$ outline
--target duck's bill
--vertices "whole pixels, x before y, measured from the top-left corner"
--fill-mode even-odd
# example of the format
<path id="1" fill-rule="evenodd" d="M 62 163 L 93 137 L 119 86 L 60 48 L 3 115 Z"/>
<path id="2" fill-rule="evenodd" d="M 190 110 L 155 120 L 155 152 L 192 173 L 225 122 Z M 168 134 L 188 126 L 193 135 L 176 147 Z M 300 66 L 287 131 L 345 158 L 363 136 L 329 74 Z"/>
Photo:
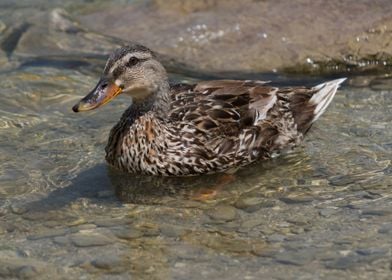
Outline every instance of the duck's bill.
<path id="1" fill-rule="evenodd" d="M 72 110 L 75 112 L 88 111 L 99 107 L 107 103 L 113 99 L 121 93 L 122 89 L 114 83 L 108 83 L 105 79 L 101 79 L 98 83 L 96 87 L 86 96 L 73 106 Z"/>

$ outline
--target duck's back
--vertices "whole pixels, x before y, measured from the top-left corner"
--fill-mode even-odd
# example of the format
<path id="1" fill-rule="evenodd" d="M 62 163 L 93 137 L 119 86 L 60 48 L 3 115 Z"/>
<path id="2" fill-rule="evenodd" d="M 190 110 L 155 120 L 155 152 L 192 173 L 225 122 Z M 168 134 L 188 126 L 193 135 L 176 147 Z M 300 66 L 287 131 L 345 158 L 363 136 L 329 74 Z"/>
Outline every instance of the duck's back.
<path id="1" fill-rule="evenodd" d="M 222 171 L 251 163 L 256 160 L 269 158 L 285 149 L 290 149 L 299 143 L 312 124 L 324 111 L 332 99 L 338 87 L 342 80 L 333 81 L 311 88 L 300 87 L 294 88 L 277 88 L 260 81 L 247 81 L 221 80 L 203 82 L 193 85 L 178 85 L 172 86 L 170 96 L 171 108 L 166 120 L 155 118 L 153 112 L 143 115 L 132 124 L 121 143 L 121 150 L 127 150 L 118 153 L 119 158 L 117 166 L 128 171 L 156 175 L 189 175 Z"/>

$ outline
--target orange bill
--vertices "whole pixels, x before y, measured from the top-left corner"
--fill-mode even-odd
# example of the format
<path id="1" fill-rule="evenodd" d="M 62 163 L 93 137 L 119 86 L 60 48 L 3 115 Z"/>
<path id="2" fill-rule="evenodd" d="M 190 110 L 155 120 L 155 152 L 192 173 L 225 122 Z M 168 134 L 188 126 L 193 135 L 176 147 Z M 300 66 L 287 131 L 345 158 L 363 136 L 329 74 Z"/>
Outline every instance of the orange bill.
<path id="1" fill-rule="evenodd" d="M 99 107 L 107 103 L 113 99 L 122 92 L 122 89 L 113 82 L 107 82 L 105 79 L 101 79 L 98 83 L 96 87 L 86 96 L 73 106 L 72 110 L 75 112 L 86 111 L 94 109 Z"/>

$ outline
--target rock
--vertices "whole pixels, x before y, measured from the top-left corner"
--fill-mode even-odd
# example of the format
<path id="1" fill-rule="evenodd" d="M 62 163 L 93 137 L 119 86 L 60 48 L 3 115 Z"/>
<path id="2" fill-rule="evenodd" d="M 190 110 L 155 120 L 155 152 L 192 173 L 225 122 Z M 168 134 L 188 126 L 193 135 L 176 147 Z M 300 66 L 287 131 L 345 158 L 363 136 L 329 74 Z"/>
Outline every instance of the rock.
<path id="1" fill-rule="evenodd" d="M 264 220 L 260 217 L 261 218 L 248 219 L 243 221 L 241 224 L 239 231 L 246 232 L 255 227 L 264 223 Z"/>
<path id="2" fill-rule="evenodd" d="M 286 236 L 278 234 L 273 234 L 267 237 L 267 241 L 272 243 L 279 242 L 283 242 L 285 240 Z"/>
<path id="3" fill-rule="evenodd" d="M 175 238 L 180 236 L 184 234 L 185 231 L 186 230 L 178 226 L 170 225 L 164 225 L 160 227 L 160 233 L 165 236 Z"/>
<path id="4" fill-rule="evenodd" d="M 314 199 L 313 197 L 303 196 L 290 196 L 286 197 L 282 197 L 279 199 L 287 204 L 298 204 L 309 203 L 313 201 Z"/>
<path id="5" fill-rule="evenodd" d="M 348 269 L 361 265 L 359 261 L 359 257 L 353 254 L 351 255 L 339 258 L 337 260 L 329 262 L 326 265 L 327 268 L 338 269 Z"/>
<path id="6" fill-rule="evenodd" d="M 122 239 L 130 240 L 139 238 L 143 236 L 143 232 L 137 229 L 131 228 L 120 228 L 122 229 L 117 229 L 113 230 L 114 235 L 119 238 Z"/>
<path id="7" fill-rule="evenodd" d="M 121 38 L 131 38 L 136 41 L 141 42 L 162 53 L 175 53 L 178 58 L 209 71 L 240 71 L 271 72 L 275 70 L 293 72 L 323 72 L 362 71 L 373 69 L 383 69 L 387 71 L 391 64 L 392 52 L 391 40 L 392 10 L 389 0 L 340 1 L 332 0 L 328 2 L 307 0 L 298 2 L 292 1 L 220 1 L 210 0 L 206 1 L 174 0 L 169 1 L 154 0 L 152 5 L 138 3 L 105 9 L 96 9 L 93 13 L 82 14 L 78 18 L 87 28 Z M 355 12 L 347 14 L 347 10 L 354 11 L 367 11 L 367 13 Z M 238 14 L 247 15 L 239 18 Z"/>
<path id="8" fill-rule="evenodd" d="M 66 229 L 53 229 L 55 230 L 51 230 L 36 234 L 28 236 L 27 237 L 28 240 L 37 240 L 41 239 L 48 238 L 65 235 L 67 231 Z"/>
<path id="9" fill-rule="evenodd" d="M 387 234 L 392 234 L 392 223 L 388 223 L 381 225 L 382 226 L 378 229 L 378 233 Z"/>
<path id="10" fill-rule="evenodd" d="M 41 262 L 28 258 L 2 258 L 0 261 L 0 277 L 3 277 L 3 279 L 17 278 L 18 279 L 29 279 L 37 277 L 39 275 L 41 275 L 46 271 L 52 268 L 45 263 Z"/>
<path id="11" fill-rule="evenodd" d="M 366 209 L 368 210 L 363 210 L 361 214 L 364 216 L 386 216 L 391 214 L 392 212 L 392 211 L 385 209 Z"/>
<path id="12" fill-rule="evenodd" d="M 231 221 L 235 219 L 237 215 L 236 209 L 234 207 L 227 205 L 218 205 L 213 209 L 208 211 L 207 215 L 212 219 L 218 221 L 225 221 L 223 222 Z"/>
<path id="13" fill-rule="evenodd" d="M 119 219 L 108 218 L 104 219 L 101 219 L 94 221 L 94 224 L 98 226 L 99 227 L 110 227 L 127 224 L 132 223 L 132 220 L 126 219 Z"/>
<path id="14" fill-rule="evenodd" d="M 95 259 L 91 262 L 92 265 L 97 268 L 109 270 L 113 270 L 124 264 L 124 259 L 120 258 L 119 256 L 113 255 L 103 255 L 105 256 L 101 256 Z"/>
<path id="15" fill-rule="evenodd" d="M 28 209 L 22 206 L 12 205 L 11 204 L 11 208 L 10 206 L 12 213 L 17 214 L 19 215 L 27 212 L 28 210 Z"/>
<path id="16" fill-rule="evenodd" d="M 322 209 L 319 211 L 319 215 L 326 218 L 330 217 L 336 213 L 337 211 L 336 209 L 328 208 L 324 208 L 326 209 Z"/>
<path id="17" fill-rule="evenodd" d="M 55 243 L 59 245 L 64 245 L 69 243 L 69 239 L 67 237 L 63 236 L 58 236 L 54 238 L 53 241 Z"/>
<path id="18" fill-rule="evenodd" d="M 311 261 L 312 259 L 312 255 L 307 254 L 306 250 L 299 252 L 283 252 L 276 255 L 275 258 L 276 261 L 283 264 L 295 265 L 300 266 L 305 265 Z"/>
<path id="19" fill-rule="evenodd" d="M 360 255 L 364 256 L 368 256 L 377 255 L 383 256 L 387 254 L 388 252 L 388 248 L 362 248 L 355 251 Z"/>
<path id="20" fill-rule="evenodd" d="M 240 209 L 250 213 L 254 212 L 260 209 L 265 203 L 265 199 L 260 197 L 240 197 L 236 202 L 234 206 L 238 209 Z"/>
<path id="21" fill-rule="evenodd" d="M 78 233 L 70 236 L 70 239 L 76 247 L 82 247 L 103 246 L 110 244 L 114 242 L 114 240 L 105 236 L 101 234 L 96 234 L 98 233 L 90 234 Z"/>

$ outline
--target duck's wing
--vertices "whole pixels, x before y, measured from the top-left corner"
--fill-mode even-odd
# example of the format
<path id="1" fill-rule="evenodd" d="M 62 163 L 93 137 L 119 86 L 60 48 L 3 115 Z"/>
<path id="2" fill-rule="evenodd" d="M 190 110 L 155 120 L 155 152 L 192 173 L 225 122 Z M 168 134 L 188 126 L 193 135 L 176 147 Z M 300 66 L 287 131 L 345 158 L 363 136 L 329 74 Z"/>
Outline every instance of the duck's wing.
<path id="1" fill-rule="evenodd" d="M 252 126 L 257 122 L 266 118 L 268 111 L 276 104 L 278 88 L 268 86 L 266 82 L 258 81 L 218 80 L 216 81 L 206 81 L 200 82 L 194 85 L 177 85 L 172 88 L 172 109 L 170 113 L 170 119 L 177 121 L 185 121 L 194 124 L 199 129 L 203 131 L 207 131 L 212 134 L 219 133 L 219 134 L 234 135 L 238 134 L 240 130 L 248 126 Z"/>

